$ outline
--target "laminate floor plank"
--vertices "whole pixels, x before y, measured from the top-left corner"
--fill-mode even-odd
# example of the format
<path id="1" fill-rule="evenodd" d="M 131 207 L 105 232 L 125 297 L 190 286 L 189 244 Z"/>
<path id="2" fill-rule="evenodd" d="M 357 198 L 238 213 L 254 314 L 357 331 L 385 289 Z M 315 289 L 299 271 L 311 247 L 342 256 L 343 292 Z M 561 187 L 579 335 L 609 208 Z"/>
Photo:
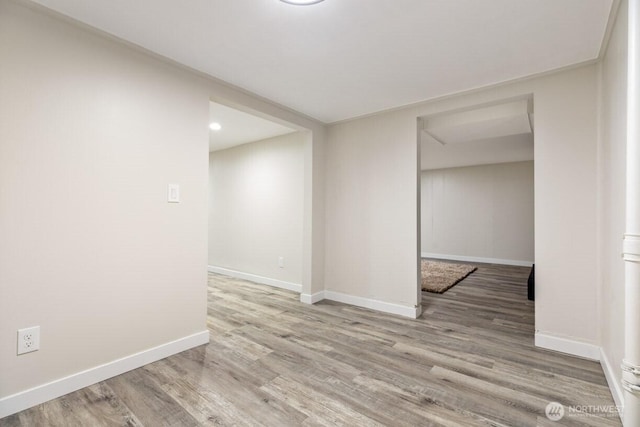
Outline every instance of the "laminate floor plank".
<path id="1" fill-rule="evenodd" d="M 106 385 L 113 390 L 113 392 L 136 417 L 145 425 L 187 426 L 198 426 L 199 424 L 176 400 L 162 390 L 161 386 L 150 376 L 148 370 L 141 368 L 105 381 Z M 86 425 L 90 423 L 85 423 L 77 425 Z M 102 419 L 96 416 L 97 421 Z"/>
<path id="2" fill-rule="evenodd" d="M 614 404 L 599 363 L 534 347 L 534 304 L 526 299 L 527 268 L 479 263 L 476 271 L 443 294 L 422 293 L 423 315 L 414 320 L 324 300 L 312 306 L 300 303 L 296 293 L 221 275 L 209 274 L 207 325 L 211 334 L 210 343 L 170 357 L 0 420 L 3 426 L 244 426 L 497 426 L 514 427 L 537 426 L 620 426 L 620 419 L 609 413 L 574 415 L 569 413 L 559 422 L 550 421 L 545 415 L 545 405 L 553 401 L 569 406 L 588 405 L 612 408 Z"/>

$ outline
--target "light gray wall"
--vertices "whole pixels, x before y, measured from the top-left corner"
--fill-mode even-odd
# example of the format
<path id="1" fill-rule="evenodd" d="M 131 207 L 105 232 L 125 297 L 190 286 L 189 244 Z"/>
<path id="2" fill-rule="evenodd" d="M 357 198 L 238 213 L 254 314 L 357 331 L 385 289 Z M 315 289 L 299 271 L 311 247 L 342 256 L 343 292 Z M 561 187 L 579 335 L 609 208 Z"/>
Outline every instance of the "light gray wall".
<path id="1" fill-rule="evenodd" d="M 304 135 L 297 133 L 281 136 L 210 153 L 209 242 L 209 265 L 215 266 L 298 284 L 302 282 L 302 260 L 304 181 Z M 278 257 L 284 257 L 284 269 L 278 266 Z"/>
<path id="2" fill-rule="evenodd" d="M 495 262 L 516 261 L 532 263 L 534 258 L 534 165 L 532 161 L 422 171 L 421 223 L 422 251 L 424 256 L 459 256 L 491 259 Z"/>
<path id="3" fill-rule="evenodd" d="M 73 373 L 206 330 L 206 231 L 208 94 L 196 80 L 188 80 L 181 71 L 12 2 L 1 1 L 0 6 L 0 146 L 0 360 L 1 367 L 0 396 L 6 396 Z M 16 329 L 41 325 L 41 351 L 16 357 Z M 167 184 L 180 183 L 182 203 L 167 204 Z"/>
<path id="4" fill-rule="evenodd" d="M 625 231 L 625 192 L 626 146 L 627 40 L 627 1 L 622 1 L 620 7 L 615 26 L 611 37 L 606 55 L 601 65 L 601 123 L 599 143 L 599 233 L 599 270 L 598 279 L 599 285 L 600 325 L 601 344 L 605 358 L 603 365 L 617 391 L 614 395 L 620 405 L 622 392 L 620 388 L 621 373 L 620 368 L 624 352 L 624 262 L 621 256 L 622 238 Z"/>
<path id="5" fill-rule="evenodd" d="M 418 280 L 418 180 L 417 117 L 509 99 L 533 95 L 535 122 L 535 198 L 536 328 L 539 334 L 593 344 L 598 342 L 596 287 L 597 241 L 596 236 L 597 76 L 595 64 L 576 69 L 521 81 L 333 125 L 329 128 L 326 151 L 326 214 L 325 281 L 327 289 L 361 297 L 372 298 L 410 307 L 419 303 Z"/>
<path id="6" fill-rule="evenodd" d="M 417 304 L 417 258 L 418 254 L 417 215 L 417 182 L 419 177 L 417 151 L 416 118 L 404 109 L 367 118 L 336 124 L 328 128 L 325 175 L 326 195 L 325 285 L 327 290 L 395 304 L 411 308 Z"/>
<path id="7" fill-rule="evenodd" d="M 252 112 L 314 131 L 304 133 L 304 255 L 306 269 L 302 287 L 321 286 L 323 268 L 323 137 L 323 125 L 262 100 L 76 25 L 27 3 L 0 0 L 0 255 L 0 399 L 206 330 L 206 299 L 208 183 L 208 116 L 210 99 L 249 108 Z M 16 356 L 16 331 L 20 328 L 41 325 L 41 351 L 21 356 Z M 167 204 L 167 186 L 170 182 L 181 185 L 181 204 Z"/>

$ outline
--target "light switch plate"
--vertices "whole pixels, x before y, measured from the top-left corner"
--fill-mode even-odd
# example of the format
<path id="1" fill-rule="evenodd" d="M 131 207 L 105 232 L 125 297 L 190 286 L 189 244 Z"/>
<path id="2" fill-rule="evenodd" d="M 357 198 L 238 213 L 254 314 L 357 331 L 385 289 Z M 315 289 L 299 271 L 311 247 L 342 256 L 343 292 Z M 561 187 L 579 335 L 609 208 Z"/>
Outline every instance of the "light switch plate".
<path id="1" fill-rule="evenodd" d="M 168 202 L 171 203 L 179 203 L 180 201 L 180 188 L 178 184 L 169 184 L 168 187 Z"/>

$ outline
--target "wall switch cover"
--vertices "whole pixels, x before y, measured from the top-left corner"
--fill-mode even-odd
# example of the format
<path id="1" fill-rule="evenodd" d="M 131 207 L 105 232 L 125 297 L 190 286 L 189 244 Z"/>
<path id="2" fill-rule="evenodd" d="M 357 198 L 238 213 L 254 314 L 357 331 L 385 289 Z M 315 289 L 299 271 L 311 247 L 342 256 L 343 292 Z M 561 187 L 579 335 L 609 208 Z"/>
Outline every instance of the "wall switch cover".
<path id="1" fill-rule="evenodd" d="M 178 184 L 169 184 L 168 187 L 168 202 L 171 203 L 179 203 L 180 201 L 180 188 Z"/>

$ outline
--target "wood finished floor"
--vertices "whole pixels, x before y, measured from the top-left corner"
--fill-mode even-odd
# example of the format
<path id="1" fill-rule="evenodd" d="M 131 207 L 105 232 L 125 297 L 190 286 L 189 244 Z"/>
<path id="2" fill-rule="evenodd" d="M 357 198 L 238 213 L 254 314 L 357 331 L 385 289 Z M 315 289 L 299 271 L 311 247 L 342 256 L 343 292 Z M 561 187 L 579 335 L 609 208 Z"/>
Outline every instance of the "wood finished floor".
<path id="1" fill-rule="evenodd" d="M 0 420 L 1 426 L 194 426 L 198 425 L 245 426 L 331 426 L 335 425 L 438 426 L 621 426 L 618 417 L 568 416 L 558 422 L 549 421 L 543 413 L 548 402 L 556 401 L 566 405 L 614 405 L 599 363 L 534 348 L 533 303 L 526 301 L 526 268 L 478 264 L 478 271 L 442 295 L 423 293 L 423 316 L 416 321 L 331 302 L 322 302 L 312 306 L 302 305 L 294 293 L 223 276 L 210 274 L 208 324 L 211 331 L 211 344 L 195 348 Z"/>

